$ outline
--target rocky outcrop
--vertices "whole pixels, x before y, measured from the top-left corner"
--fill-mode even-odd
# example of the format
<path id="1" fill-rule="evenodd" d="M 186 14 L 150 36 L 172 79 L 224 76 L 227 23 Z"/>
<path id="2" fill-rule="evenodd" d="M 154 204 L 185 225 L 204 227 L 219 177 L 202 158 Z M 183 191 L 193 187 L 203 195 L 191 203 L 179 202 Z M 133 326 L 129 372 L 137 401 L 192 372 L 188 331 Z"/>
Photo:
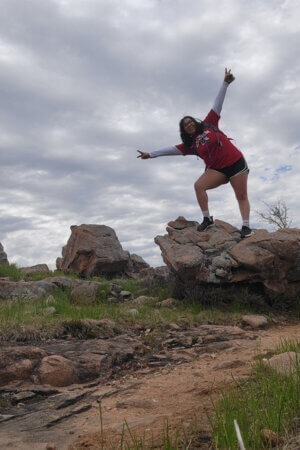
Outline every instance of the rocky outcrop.
<path id="1" fill-rule="evenodd" d="M 47 282 L 55 284 L 55 285 L 63 290 L 67 289 L 72 287 L 73 285 L 77 280 L 73 280 L 72 278 L 58 276 L 56 277 L 49 277 L 42 280 L 45 282 Z"/>
<path id="2" fill-rule="evenodd" d="M 16 300 L 21 299 L 25 300 L 38 299 L 43 297 L 48 294 L 51 294 L 57 287 L 54 283 L 45 281 L 27 282 L 21 281 L 17 282 L 5 280 L 0 280 L 0 300 Z"/>
<path id="3" fill-rule="evenodd" d="M 32 281 L 28 282 L 22 281 L 16 282 L 4 279 L 0 279 L 0 300 L 10 300 L 14 301 L 21 300 L 38 300 L 48 295 L 46 301 L 47 305 L 56 304 L 56 299 L 50 294 L 59 288 L 68 292 L 68 297 L 71 302 L 82 304 L 91 304 L 105 298 L 109 295 L 108 300 L 115 302 L 121 302 L 131 300 L 133 296 L 130 292 L 123 290 L 122 287 L 116 284 L 111 284 L 107 293 L 107 282 L 90 281 L 79 279 L 75 279 L 64 277 L 49 277 L 39 281 Z M 55 312 L 55 308 L 48 308 L 48 313 Z"/>
<path id="4" fill-rule="evenodd" d="M 83 277 L 96 276 L 104 276 L 109 278 L 126 275 L 130 277 L 138 275 L 141 271 L 150 267 L 141 256 L 124 251 L 114 230 L 106 225 L 82 225 L 80 226 L 71 226 L 71 235 L 66 246 L 63 247 L 62 253 L 62 257 L 57 258 L 56 263 L 57 269 L 66 272 L 75 273 Z"/>
<path id="5" fill-rule="evenodd" d="M 0 242 L 0 264 L 9 264 L 7 257 L 7 255 L 4 250 L 3 246 Z"/>
<path id="6" fill-rule="evenodd" d="M 17 346 L 13 347 L 7 346 L 8 347 L 0 346 L 0 387 L 11 381 L 16 380 L 28 380 L 34 371 L 35 367 L 39 365 L 42 359 L 47 356 L 47 353 L 43 350 L 37 347 L 29 346 Z"/>
<path id="7" fill-rule="evenodd" d="M 129 276 L 134 276 L 135 274 L 139 274 L 142 270 L 150 268 L 149 264 L 140 256 L 136 254 L 131 254 L 128 252 L 129 257 L 128 262 L 126 267 L 126 271 Z"/>
<path id="8" fill-rule="evenodd" d="M 97 299 L 99 293 L 103 287 L 103 283 L 98 282 L 78 281 L 73 283 L 70 295 L 71 300 L 75 303 L 77 302 L 81 303 L 88 304 L 94 303 Z"/>
<path id="9" fill-rule="evenodd" d="M 215 352 L 233 346 L 232 341 L 243 339 L 253 339 L 257 337 L 254 333 L 245 331 L 236 326 L 203 325 L 185 330 L 176 325 L 170 326 L 161 338 L 163 351 L 161 355 L 151 354 L 149 347 L 145 347 L 142 341 L 143 332 L 139 337 L 134 333 L 114 336 L 113 330 L 114 322 L 107 320 L 96 321 L 91 319 L 86 319 L 86 325 L 99 328 L 109 328 L 111 337 L 82 340 L 73 339 L 69 340 L 56 340 L 40 343 L 39 347 L 28 345 L 14 345 L 10 344 L 0 345 L 0 387 L 18 381 L 29 382 L 35 385 L 49 385 L 55 387 L 60 387 L 99 379 L 99 383 L 106 381 L 113 375 L 120 376 L 125 368 L 165 365 L 171 361 L 185 361 L 184 357 L 178 355 L 180 349 L 191 349 L 195 352 L 194 357 L 199 354 L 208 352 Z M 174 350 L 174 354 L 169 353 Z"/>
<path id="10" fill-rule="evenodd" d="M 155 237 L 155 241 L 160 247 L 163 259 L 171 271 L 180 282 L 185 285 L 215 285 L 242 284 L 246 285 L 259 284 L 268 290 L 275 292 L 286 293 L 293 295 L 300 291 L 300 229 L 282 229 L 275 232 L 269 232 L 265 230 L 255 230 L 255 234 L 249 238 L 242 240 L 238 229 L 225 222 L 216 220 L 213 226 L 201 233 L 196 230 L 197 222 L 191 222 L 180 216 L 178 219 L 169 223 L 167 229 L 168 235 Z"/>
<path id="11" fill-rule="evenodd" d="M 158 283 L 167 282 L 170 280 L 171 273 L 168 267 L 166 266 L 159 266 L 154 268 L 152 267 L 146 268 L 140 271 L 139 276 L 141 280 L 146 281 L 154 282 Z"/>
<path id="12" fill-rule="evenodd" d="M 22 274 L 29 275 L 38 272 L 46 272 L 46 273 L 50 272 L 48 267 L 47 264 L 39 264 L 32 266 L 28 267 L 24 267 L 20 268 Z"/>
<path id="13" fill-rule="evenodd" d="M 83 341 L 56 341 L 46 344 L 42 348 L 24 345 L 25 346 L 17 346 L 9 345 L 6 347 L 0 345 L 0 386 L 16 380 L 29 381 L 35 384 L 45 384 L 58 387 L 70 385 L 76 383 L 83 383 L 99 377 L 103 380 L 107 380 L 113 373 L 117 372 L 124 365 L 138 357 L 143 346 L 135 339 L 125 335 L 118 337 L 114 337 L 108 340 L 98 339 Z"/>
<path id="14" fill-rule="evenodd" d="M 66 246 L 62 249 L 62 258 L 57 258 L 57 269 L 66 272 L 72 272 L 84 277 L 97 276 L 103 276 L 112 277 L 124 273 L 129 260 L 129 256 L 128 252 L 124 251 L 120 243 L 114 230 L 108 226 L 102 225 L 81 225 L 79 226 L 71 226 L 71 235 Z"/>

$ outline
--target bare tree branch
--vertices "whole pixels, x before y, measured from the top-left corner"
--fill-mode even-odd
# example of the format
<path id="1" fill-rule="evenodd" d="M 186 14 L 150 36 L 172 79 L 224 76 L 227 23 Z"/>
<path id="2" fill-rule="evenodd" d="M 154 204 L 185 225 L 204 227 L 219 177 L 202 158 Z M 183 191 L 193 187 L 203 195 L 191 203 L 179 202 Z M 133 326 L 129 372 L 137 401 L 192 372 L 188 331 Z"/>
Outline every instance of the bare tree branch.
<path id="1" fill-rule="evenodd" d="M 275 204 L 270 204 L 263 202 L 267 208 L 267 212 L 255 211 L 261 219 L 271 225 L 275 226 L 280 229 L 290 228 L 292 222 L 289 218 L 288 213 L 288 208 L 285 202 L 280 200 Z"/>

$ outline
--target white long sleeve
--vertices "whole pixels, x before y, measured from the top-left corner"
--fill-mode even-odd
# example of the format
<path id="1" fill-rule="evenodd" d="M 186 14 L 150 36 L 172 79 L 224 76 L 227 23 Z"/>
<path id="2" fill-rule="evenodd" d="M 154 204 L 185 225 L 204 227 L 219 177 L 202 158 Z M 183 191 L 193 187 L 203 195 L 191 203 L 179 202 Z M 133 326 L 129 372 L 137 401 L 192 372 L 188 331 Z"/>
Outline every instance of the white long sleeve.
<path id="1" fill-rule="evenodd" d="M 149 153 L 150 157 L 150 158 L 154 158 L 162 156 L 181 155 L 182 155 L 181 151 L 177 148 L 175 146 L 172 146 L 153 151 Z"/>
<path id="2" fill-rule="evenodd" d="M 221 86 L 216 98 L 212 109 L 220 116 L 223 104 L 227 89 L 229 85 L 228 83 L 224 81 Z"/>

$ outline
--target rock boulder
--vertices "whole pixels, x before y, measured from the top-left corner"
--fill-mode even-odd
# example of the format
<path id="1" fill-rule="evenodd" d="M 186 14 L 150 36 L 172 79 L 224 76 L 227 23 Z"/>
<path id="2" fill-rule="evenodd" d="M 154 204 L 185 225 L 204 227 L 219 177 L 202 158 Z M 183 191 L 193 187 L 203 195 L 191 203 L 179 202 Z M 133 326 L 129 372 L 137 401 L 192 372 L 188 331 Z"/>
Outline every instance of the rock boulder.
<path id="1" fill-rule="evenodd" d="M 97 276 L 105 276 L 112 277 L 123 273 L 127 265 L 129 258 L 128 252 L 124 251 L 120 243 L 114 230 L 108 226 L 102 225 L 82 225 L 78 226 L 71 226 L 71 235 L 66 246 L 63 247 L 62 254 L 62 258 L 57 258 L 57 269 L 66 272 L 72 272 L 84 277 Z"/>
<path id="2" fill-rule="evenodd" d="M 127 274 L 130 276 L 138 275 L 142 270 L 150 268 L 149 264 L 140 256 L 136 254 L 129 254 L 129 251 L 128 253 L 129 257 L 128 262 L 126 269 Z"/>
<path id="3" fill-rule="evenodd" d="M 76 381 L 75 368 L 74 363 L 70 360 L 62 356 L 58 355 L 51 355 L 43 358 L 40 365 L 38 369 L 38 376 L 40 380 L 41 384 L 45 384 L 58 387 L 67 386 L 75 382 Z"/>
<path id="4" fill-rule="evenodd" d="M 46 273 L 50 272 L 48 267 L 47 264 L 39 264 L 32 266 L 28 267 L 24 267 L 20 268 L 22 274 L 29 275 L 39 272 L 46 272 Z"/>
<path id="5" fill-rule="evenodd" d="M 32 374 L 34 369 L 47 354 L 45 351 L 37 347 L 29 346 L 10 346 L 6 347 L 2 346 L 0 348 L 0 387 L 11 381 L 16 380 L 28 380 Z"/>
<path id="6" fill-rule="evenodd" d="M 140 271 L 139 276 L 141 280 L 146 281 L 158 283 L 168 282 L 170 279 L 171 273 L 168 267 L 166 266 L 160 266 L 154 268 L 152 267 L 146 268 Z"/>
<path id="7" fill-rule="evenodd" d="M 9 264 L 7 257 L 7 254 L 5 252 L 3 247 L 1 243 L 0 244 L 0 264 Z"/>
<path id="8" fill-rule="evenodd" d="M 275 232 L 269 232 L 265 230 L 256 230 L 253 236 L 242 240 L 238 229 L 223 221 L 216 220 L 213 226 L 201 233 L 196 230 L 197 223 L 188 221 L 181 217 L 169 223 L 167 229 L 168 234 L 164 236 L 156 236 L 155 241 L 160 247 L 163 259 L 170 270 L 183 285 L 199 285 L 242 284 L 246 285 L 253 284 L 260 284 L 270 291 L 294 295 L 300 291 L 300 229 L 282 229 Z"/>
<path id="9" fill-rule="evenodd" d="M 57 287 L 54 283 L 42 281 L 30 282 L 21 281 L 17 282 L 6 280 L 0 280 L 0 300 L 17 300 L 21 299 L 26 300 L 39 299 L 49 294 L 53 293 Z"/>

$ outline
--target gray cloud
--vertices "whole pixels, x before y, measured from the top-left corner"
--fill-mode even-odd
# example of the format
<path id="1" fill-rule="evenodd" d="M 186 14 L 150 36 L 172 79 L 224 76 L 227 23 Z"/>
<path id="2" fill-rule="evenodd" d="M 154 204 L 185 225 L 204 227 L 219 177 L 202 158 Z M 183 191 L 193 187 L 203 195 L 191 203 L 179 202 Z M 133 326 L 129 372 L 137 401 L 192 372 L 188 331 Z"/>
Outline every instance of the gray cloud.
<path id="1" fill-rule="evenodd" d="M 237 80 L 230 86 L 223 108 L 221 126 L 243 151 L 250 165 L 249 190 L 253 213 L 252 224 L 261 227 L 254 210 L 263 208 L 262 201 L 273 202 L 281 198 L 287 202 L 296 226 L 300 223 L 298 183 L 299 161 L 298 100 L 300 63 L 298 56 L 300 7 L 296 0 L 267 2 L 238 0 L 221 1 L 147 0 L 113 0 L 109 3 L 103 0 L 50 0 L 44 3 L 37 0 L 3 0 L 0 21 L 0 146 L 1 150 L 0 181 L 1 214 L 0 219 L 0 239 L 10 259 L 21 265 L 46 262 L 52 266 L 70 234 L 69 225 L 84 223 L 103 223 L 113 227 L 125 249 L 140 254 L 152 264 L 162 264 L 159 253 L 153 241 L 155 235 L 164 233 L 166 223 L 179 215 L 201 220 L 192 185 L 203 170 L 203 164 L 194 157 L 168 157 L 145 161 L 136 158 L 136 149 L 150 150 L 179 143 L 178 122 L 185 113 L 203 118 L 210 109 L 222 79 L 225 66 L 232 68 Z M 210 207 L 213 215 L 240 226 L 238 207 L 231 188 L 227 185 L 209 193 Z M 289 172 L 279 169 L 285 166 L 291 166 Z"/>

